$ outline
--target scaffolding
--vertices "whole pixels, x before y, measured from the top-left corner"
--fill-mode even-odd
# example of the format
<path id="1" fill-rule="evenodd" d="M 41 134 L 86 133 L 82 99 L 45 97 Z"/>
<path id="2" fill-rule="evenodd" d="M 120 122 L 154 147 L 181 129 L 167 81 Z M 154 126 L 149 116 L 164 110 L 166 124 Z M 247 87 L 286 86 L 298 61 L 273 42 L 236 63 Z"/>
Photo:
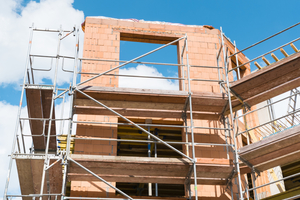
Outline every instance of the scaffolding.
<path id="1" fill-rule="evenodd" d="M 244 66 L 249 66 L 253 62 L 288 45 L 295 43 L 299 38 L 277 48 L 250 61 L 239 64 L 239 54 L 300 24 L 298 23 L 238 52 L 234 42 L 235 53 L 230 53 L 225 40 L 230 42 L 221 29 L 221 45 L 216 55 L 217 66 L 202 66 L 189 64 L 188 38 L 187 34 L 160 47 L 128 61 L 101 59 L 79 58 L 79 31 L 77 26 L 71 30 L 64 30 L 40 29 L 31 27 L 27 59 L 24 75 L 21 97 L 15 129 L 13 144 L 10 156 L 8 175 L 5 187 L 4 199 L 19 197 L 37 199 L 47 198 L 52 199 L 109 199 L 107 198 L 79 197 L 68 196 L 66 191 L 68 174 L 71 164 L 77 166 L 125 197 L 112 199 L 136 199 L 127 194 L 82 164 L 71 155 L 72 143 L 78 140 L 124 142 L 131 142 L 151 145 L 154 144 L 155 155 L 157 155 L 156 145 L 161 144 L 182 156 L 182 163 L 187 164 L 188 168 L 184 183 L 187 191 L 187 199 L 198 199 L 197 185 L 203 183 L 197 174 L 198 162 L 195 153 L 195 146 L 208 146 L 213 147 L 220 146 L 225 148 L 228 161 L 233 154 L 234 167 L 228 167 L 231 171 L 225 179 L 220 177 L 216 181 L 225 181 L 232 200 L 236 198 L 233 191 L 233 179 L 237 179 L 237 186 L 238 190 L 237 199 L 250 198 L 249 192 L 254 191 L 255 199 L 259 199 L 255 189 L 300 175 L 299 173 L 262 185 L 256 186 L 255 181 L 261 171 L 248 161 L 240 156 L 239 136 L 247 137 L 247 146 L 252 143 L 253 131 L 263 137 L 274 135 L 279 131 L 283 131 L 300 122 L 296 103 L 290 103 L 292 111 L 288 111 L 287 115 L 253 127 L 247 127 L 247 117 L 258 110 L 265 108 L 271 108 L 277 101 L 260 108 L 251 110 L 251 106 L 231 87 L 234 81 L 229 74 L 236 70 L 238 81 L 242 76 L 240 69 Z M 179 80 L 183 91 L 160 95 L 168 95 L 172 98 L 180 94 L 184 100 L 184 108 L 180 114 L 184 125 L 175 125 L 144 123 L 137 123 L 93 97 L 86 88 L 91 81 L 102 76 L 115 76 Z M 219 84 L 221 93 L 226 95 L 226 102 L 217 116 L 223 124 L 222 128 L 194 126 L 194 120 L 193 101 L 194 97 L 191 88 L 192 81 L 207 82 L 214 82 Z M 8 194 L 8 189 L 13 160 L 43 160 L 43 168 L 40 183 L 40 189 L 38 194 L 18 195 Z M 148 136 L 147 140 L 89 137 L 78 137 L 72 133 L 76 124 L 86 124 L 133 126 Z M 77 95 L 81 95 L 109 111 L 125 122 L 105 122 L 79 121 L 74 118 L 74 102 Z M 186 70 L 187 74 L 182 73 L 180 78 L 114 74 L 113 71 L 131 63 L 171 66 L 177 66 Z M 40 117 L 20 117 L 25 94 L 34 98 L 35 91 L 49 91 L 42 94 L 52 99 L 47 105 L 49 113 L 45 114 Z M 57 52 L 55 56 L 30 54 L 34 31 L 58 33 L 57 46 Z M 183 47 L 180 51 L 181 64 L 172 63 L 138 62 L 139 59 L 180 41 L 184 41 Z M 55 59 L 54 77 L 51 85 L 40 85 L 35 83 L 34 72 L 39 71 L 51 71 L 51 68 L 46 70 L 33 67 L 33 61 L 35 57 L 46 59 Z M 169 141 L 162 139 L 156 134 L 150 131 L 150 127 L 163 127 L 184 129 L 186 141 L 182 142 Z M 194 134 L 195 129 L 214 130 L 223 132 L 225 136 L 225 143 L 200 143 L 195 140 Z M 80 71 L 83 61 L 109 62 L 122 63 L 110 69 L 100 73 Z M 49 169 L 56 167 L 61 163 L 61 192 L 51 193 L 49 189 Z M 212 68 L 218 70 L 218 80 L 191 78 L 190 68 Z M 60 54 L 60 46 L 63 39 L 73 35 L 76 39 L 74 56 L 64 56 Z M 63 118 L 62 113 L 60 118 L 55 118 L 55 102 L 59 100 L 65 102 L 67 95 L 69 96 L 70 104 L 69 118 Z M 59 67 L 66 73 L 72 74 L 72 83 L 69 88 L 60 88 L 57 83 Z M 29 135 L 23 133 L 24 123 L 30 124 L 35 122 L 41 125 L 43 131 L 38 133 Z M 250 183 L 243 183 L 241 170 L 244 164 L 250 168 L 253 185 L 250 189 Z M 44 141 L 44 152 L 41 153 L 39 148 L 33 145 L 27 146 L 24 137 L 32 138 L 32 143 L 40 138 Z M 57 145 L 52 146 L 51 138 L 66 138 L 66 144 L 64 148 L 58 149 Z M 74 60 L 74 66 L 72 71 L 64 69 L 64 64 L 60 65 L 65 59 Z M 290 95 L 281 100 L 288 99 L 292 102 L 296 102 L 296 97 L 300 92 L 295 88 Z M 79 82 L 78 77 L 83 74 L 95 75 L 92 78 Z M 246 131 L 241 131 L 238 123 L 240 118 L 245 119 Z M 186 152 L 177 149 L 174 145 L 186 145 Z M 68 122 L 68 129 L 66 133 L 62 130 L 64 122 Z M 231 59 L 236 59 L 236 67 L 230 67 Z M 60 122 L 59 130 L 56 134 L 55 127 L 56 122 Z M 205 181 L 214 183 L 215 178 L 205 178 Z M 245 110 L 241 116 L 236 112 L 241 109 Z M 157 183 L 155 191 L 157 197 Z M 257 63 L 255 65 L 262 69 Z M 44 187 L 48 188 L 46 193 Z M 154 162 L 159 161 L 158 157 Z M 288 122 L 292 126 L 287 126 Z M 195 187 L 191 188 L 192 183 Z M 30 149 L 29 153 L 26 149 Z M 191 156 L 189 153 L 191 148 Z"/>
<path id="2" fill-rule="evenodd" d="M 269 137 L 288 130 L 295 127 L 295 124 L 299 125 L 299 121 L 295 122 L 299 118 L 298 114 L 299 110 L 296 106 L 297 96 L 299 95 L 297 88 L 291 89 L 290 94 L 274 102 L 270 99 L 266 97 L 267 104 L 258 108 L 250 109 L 249 104 L 240 96 L 234 91 L 233 87 L 227 87 L 228 91 L 232 92 L 232 95 L 238 98 L 243 105 L 243 113 L 238 116 L 233 111 L 230 105 L 230 114 L 232 118 L 233 127 L 236 123 L 236 128 L 234 134 L 234 138 L 243 135 L 247 140 L 247 145 L 257 142 Z M 299 51 L 294 45 L 300 38 L 298 38 L 287 43 L 244 63 L 239 64 L 238 55 L 239 54 L 258 45 L 299 25 L 300 23 L 297 23 L 285 29 L 237 52 L 235 47 L 235 52 L 229 56 L 226 51 L 226 54 L 224 57 L 228 60 L 233 57 L 236 59 L 236 67 L 229 70 L 226 73 L 236 70 L 238 81 L 240 78 L 240 67 L 248 65 L 252 63 L 260 70 L 265 69 L 259 65 L 256 61 L 261 58 L 267 66 L 275 64 L 271 63 L 264 57 L 270 54 L 275 61 L 275 63 L 280 61 L 274 53 L 279 50 L 284 56 L 283 60 L 289 56 L 283 48 L 289 45 L 292 47 L 295 53 L 291 55 L 296 55 Z M 239 180 L 239 198 L 241 199 L 245 198 L 249 199 L 250 197 L 249 192 L 254 191 L 254 199 L 260 199 L 268 196 L 259 197 L 257 193 L 257 189 L 285 180 L 298 176 L 300 175 L 298 173 L 282 178 L 278 179 L 275 174 L 274 180 L 269 182 L 269 183 L 258 186 L 255 185 L 255 181 L 262 171 L 259 165 L 260 169 L 258 169 L 249 161 L 243 158 L 242 148 L 239 150 L 235 150 L 236 160 L 239 160 L 251 169 L 252 183 L 246 183 L 245 190 L 242 190 L 240 179 Z M 250 127 L 247 124 L 247 116 L 248 116 L 263 109 L 268 109 L 269 115 L 269 121 Z M 288 105 L 287 114 L 276 118 L 274 112 L 274 105 L 285 100 L 289 100 Z M 243 119 L 245 126 L 245 130 L 242 131 L 238 129 L 238 123 L 239 119 Z M 284 199 L 295 199 L 300 195 L 298 195 Z M 284 93 L 282 92 L 268 96 L 270 97 L 274 97 L 279 94 Z M 281 192 L 284 191 L 281 185 L 277 185 Z M 285 163 L 280 162 L 273 166 L 274 167 Z M 238 166 L 236 173 L 240 173 Z M 272 168 L 268 167 L 269 171 L 273 170 Z M 230 64 L 227 60 L 226 65 Z M 225 83 L 228 85 L 231 83 L 227 82 Z"/>

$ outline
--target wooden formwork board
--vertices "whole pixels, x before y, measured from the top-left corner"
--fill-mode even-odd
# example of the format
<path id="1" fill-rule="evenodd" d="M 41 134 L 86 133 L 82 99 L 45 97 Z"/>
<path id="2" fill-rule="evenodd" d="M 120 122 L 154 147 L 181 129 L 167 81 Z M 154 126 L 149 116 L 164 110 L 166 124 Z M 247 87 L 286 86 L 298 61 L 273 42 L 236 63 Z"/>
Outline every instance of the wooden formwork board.
<path id="1" fill-rule="evenodd" d="M 88 155 L 72 154 L 71 158 L 78 162 L 89 170 L 110 181 L 119 182 L 136 182 L 147 183 L 150 181 L 160 183 L 174 183 L 183 184 L 188 173 L 192 165 L 187 159 L 181 158 L 160 158 L 136 157 L 114 156 Z M 197 178 L 201 184 L 211 184 L 224 185 L 233 168 L 233 165 L 231 161 L 226 159 L 216 159 L 202 158 L 198 160 L 196 165 L 197 169 Z M 71 161 L 68 176 L 70 180 L 80 180 L 84 181 L 91 180 L 96 180 L 96 178 L 92 176 L 86 171 Z"/>
<path id="2" fill-rule="evenodd" d="M 236 81 L 231 84 L 231 90 L 241 97 L 247 103 L 252 106 L 288 91 L 299 86 L 300 86 L 300 52 L 299 52 L 272 64 L 246 76 L 241 79 Z"/>
<path id="3" fill-rule="evenodd" d="M 52 97 L 52 90 L 46 89 L 26 89 L 26 96 L 28 113 L 28 117 L 31 118 L 42 118 L 46 119 L 50 117 L 50 113 Z M 38 135 L 42 135 L 44 129 L 44 134 L 47 135 L 48 133 L 49 120 L 46 120 L 46 123 L 44 128 L 43 125 L 43 121 L 41 120 L 29 120 L 30 127 L 32 135 L 36 135 L 33 138 L 34 148 L 36 151 L 45 150 L 47 138 L 46 136 L 36 136 Z M 50 137 L 49 151 L 50 150 L 56 150 L 57 145 L 56 142 L 56 137 Z M 50 135 L 56 135 L 56 130 L 55 121 L 52 121 L 51 126 L 51 130 Z M 55 119 L 55 110 L 53 106 L 53 114 L 52 119 Z"/>
<path id="4" fill-rule="evenodd" d="M 188 93 L 184 91 L 174 91 L 162 90 L 122 88 L 103 87 L 85 86 L 81 86 L 79 89 L 105 105 L 112 108 L 121 114 L 126 116 L 139 117 L 151 117 L 174 118 L 182 118 L 182 111 L 185 109 Z M 223 109 L 228 99 L 226 98 L 224 94 L 218 93 L 192 93 L 192 108 L 195 119 L 199 119 L 218 120 Z M 101 106 L 78 92 L 76 94 L 74 105 L 76 114 L 95 114 L 108 115 L 113 114 Z M 186 110 L 190 110 L 188 106 Z"/>
<path id="5" fill-rule="evenodd" d="M 300 152 L 300 126 L 297 126 L 278 133 L 262 140 L 243 147 L 239 149 L 239 155 L 243 158 L 248 161 L 253 165 L 259 170 L 262 171 L 278 166 L 283 165 L 300 160 L 299 154 Z"/>
<path id="6" fill-rule="evenodd" d="M 36 194 L 40 194 L 42 176 L 44 164 L 44 159 L 16 159 L 19 180 L 21 192 L 22 195 Z M 44 189 L 42 193 L 47 194 L 48 189 L 52 194 L 57 194 L 61 193 L 62 185 L 62 167 L 59 163 L 54 164 L 48 171 L 45 180 Z M 25 197 L 23 200 L 31 200 L 32 198 Z M 56 160 L 50 160 L 50 166 L 52 163 Z M 47 199 L 47 196 L 42 199 Z"/>

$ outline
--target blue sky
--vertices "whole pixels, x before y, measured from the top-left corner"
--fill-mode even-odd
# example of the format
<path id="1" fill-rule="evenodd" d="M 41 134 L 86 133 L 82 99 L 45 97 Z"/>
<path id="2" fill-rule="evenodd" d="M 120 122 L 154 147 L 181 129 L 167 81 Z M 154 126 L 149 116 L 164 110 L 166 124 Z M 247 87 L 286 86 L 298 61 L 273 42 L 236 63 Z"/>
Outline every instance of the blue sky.
<path id="1" fill-rule="evenodd" d="M 114 0 L 106 1 L 99 1 L 98 6 L 93 0 L 87 0 L 83 1 L 74 1 L 74 8 L 80 9 L 84 11 L 85 16 L 98 16 L 100 12 L 102 16 L 117 18 L 131 18 L 142 19 L 150 21 L 162 21 L 192 25 L 211 25 L 217 28 L 222 27 L 227 36 L 236 41 L 239 48 L 245 47 L 289 26 L 298 22 L 299 18 L 296 17 L 300 3 L 299 1 L 293 0 L 287 2 L 278 0 L 270 1 L 239 1 L 235 0 L 229 1 L 215 0 L 205 1 L 201 0 L 197 1 L 181 1 L 175 0 L 154 1 L 150 0 L 142 1 L 118 1 Z"/>
<path id="2" fill-rule="evenodd" d="M 227 37 L 236 42 L 239 49 L 242 49 L 277 32 L 298 22 L 298 16 L 300 1 L 295 0 L 285 1 L 280 0 L 266 1 L 256 0 L 252 1 L 194 0 L 181 1 L 177 0 L 139 0 L 134 1 L 112 0 L 64 0 L 25 1 L 19 0 L 0 0 L 0 56 L 1 60 L 0 65 L 0 132 L 2 140 L 0 144 L 0 160 L 3 164 L 0 168 L 0 192 L 3 191 L 7 168 L 7 155 L 10 150 L 17 108 L 20 98 L 20 86 L 25 64 L 29 34 L 29 26 L 34 22 L 36 27 L 58 29 L 60 24 L 69 29 L 75 24 L 80 25 L 86 16 L 102 16 L 125 19 L 131 18 L 149 21 L 161 21 L 193 25 L 211 25 L 216 28 L 222 27 Z M 300 32 L 300 26 L 250 50 L 245 52 L 246 56 L 251 59 L 298 37 Z M 121 59 L 130 59 L 155 48 L 159 46 L 154 44 L 143 45 L 129 42 L 121 42 Z M 166 49 L 143 59 L 144 61 L 176 63 L 176 49 L 174 45 Z M 140 68 L 149 70 L 149 74 L 165 76 L 176 76 L 176 69 L 170 67 L 163 70 L 152 68 Z M 45 38 L 49 40 L 39 42 L 50 48 L 53 38 Z M 60 85 L 67 86 L 68 78 L 63 77 Z M 49 49 L 36 47 L 35 51 L 43 50 L 46 54 Z M 74 51 L 65 47 L 64 52 L 69 53 Z M 167 82 L 171 89 L 175 87 L 172 82 Z M 45 76 L 41 76 L 41 82 L 46 82 Z M 292 52 L 292 48 L 285 48 L 288 53 Z M 277 57 L 282 57 L 281 53 L 276 53 Z M 66 41 L 66 45 L 71 44 L 72 41 Z M 295 44 L 300 50 L 300 43 Z M 18 190 L 12 186 L 12 190 Z M 126 69 L 136 66 L 132 65 Z M 50 65 L 49 60 L 46 65 Z"/>
<path id="3" fill-rule="evenodd" d="M 290 1 L 287 4 L 282 1 L 250 1 L 252 2 L 233 1 L 227 2 L 219 0 L 205 1 L 172 1 L 168 0 L 162 1 L 120 1 L 113 0 L 107 1 L 77 0 L 72 4 L 73 8 L 83 12 L 84 16 L 102 16 L 125 19 L 131 18 L 142 19 L 149 21 L 161 21 L 186 24 L 189 25 L 211 25 L 217 28 L 223 27 L 225 34 L 233 41 L 235 40 L 240 50 L 299 21 L 295 14 L 300 3 L 299 1 Z M 293 30 L 245 52 L 247 57 L 253 58 L 284 43 L 296 38 L 300 30 L 300 26 Z M 120 59 L 130 59 L 159 46 L 154 44 L 142 45 L 138 43 L 130 42 L 121 42 L 121 56 Z M 13 105 L 18 105 L 20 99 L 15 97 L 20 94 L 19 85 L 20 81 L 15 81 L 11 84 L 0 80 L 0 90 L 1 88 L 0 101 L 4 100 Z M 167 62 L 176 62 L 176 57 L 173 52 L 177 50 L 172 46 L 166 50 L 142 59 L 144 61 Z M 176 67 L 163 68 L 158 70 L 165 76 L 175 76 Z M 30 1 L 18 1 L 22 6 L 15 11 L 22 17 L 22 9 L 27 6 Z M 27 39 L 29 30 L 23 37 Z M 293 51 L 291 48 L 287 48 L 288 53 Z M 23 59 L 27 51 L 23 51 Z M 48 27 L 52 29 L 58 27 Z M 278 53 L 278 57 L 283 56 Z M 130 64 L 128 67 L 135 66 Z M 31 22 L 26 25 L 30 26 Z M 127 49 L 123 52 L 122 49 Z M 67 2 L 73 2 L 68 0 Z"/>

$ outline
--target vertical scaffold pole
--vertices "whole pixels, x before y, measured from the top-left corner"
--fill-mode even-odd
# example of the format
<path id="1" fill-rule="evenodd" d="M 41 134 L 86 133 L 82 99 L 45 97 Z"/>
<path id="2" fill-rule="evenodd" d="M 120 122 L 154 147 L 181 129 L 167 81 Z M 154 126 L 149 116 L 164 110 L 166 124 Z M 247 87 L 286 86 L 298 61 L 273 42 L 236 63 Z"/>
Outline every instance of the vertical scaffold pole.
<path id="1" fill-rule="evenodd" d="M 157 157 L 157 144 L 155 141 L 154 145 L 154 149 L 155 155 L 154 155 L 156 159 Z M 157 198 L 158 194 L 158 183 L 155 183 L 155 195 Z"/>
<path id="2" fill-rule="evenodd" d="M 187 118 L 186 113 L 187 109 L 187 105 L 186 105 L 183 115 L 184 124 L 185 128 L 185 132 L 186 140 L 185 142 L 187 143 L 186 146 L 186 155 L 189 156 L 189 147 L 188 140 L 189 142 L 188 137 L 188 129 Z M 188 197 L 189 195 L 188 199 L 190 200 L 192 199 L 192 195 L 190 183 L 190 177 L 188 177 L 187 176 L 188 180 L 187 184 L 185 184 L 186 189 L 188 193 Z"/>
<path id="3" fill-rule="evenodd" d="M 66 188 L 67 168 L 68 164 L 67 166 L 68 159 L 70 152 L 70 147 L 72 130 L 73 122 L 73 100 L 74 88 L 76 85 L 78 69 L 77 70 L 78 65 L 78 61 L 79 45 L 79 35 L 78 30 L 76 26 L 74 26 L 74 33 L 76 38 L 75 41 L 75 54 L 74 65 L 73 76 L 72 87 L 69 88 L 71 89 L 70 94 L 71 94 L 69 102 L 70 102 L 69 117 L 69 124 L 67 134 L 66 154 L 64 159 L 62 159 L 62 164 L 64 167 L 63 175 L 62 192 L 61 200 L 63 200 L 65 195 Z"/>
<path id="4" fill-rule="evenodd" d="M 251 173 L 252 178 L 253 188 L 257 188 L 256 187 L 256 182 L 255 184 L 256 178 L 255 172 L 253 169 Z M 254 191 L 254 196 L 255 200 L 258 200 L 257 192 L 256 189 L 252 190 Z"/>
<path id="5" fill-rule="evenodd" d="M 62 100 L 61 116 L 61 119 L 63 119 L 64 110 L 65 99 L 65 95 L 63 95 Z M 62 135 L 63 131 L 64 124 L 64 120 L 62 120 L 60 123 L 59 134 Z"/>
<path id="6" fill-rule="evenodd" d="M 217 52 L 216 54 L 216 58 L 218 70 L 218 80 L 220 81 L 219 84 L 220 89 L 220 93 L 222 93 L 221 79 L 220 69 L 219 64 L 219 57 Z"/>
<path id="7" fill-rule="evenodd" d="M 148 183 L 148 196 L 152 196 L 152 183 Z M 148 143 L 147 147 L 148 145 L 148 157 L 151 157 L 151 143 Z M 148 141 L 152 140 L 151 139 L 150 135 L 148 135 Z M 147 129 L 148 127 L 148 132 L 150 132 L 150 128 L 152 127 L 148 126 Z M 148 123 L 147 121 L 146 123 Z"/>
<path id="8" fill-rule="evenodd" d="M 185 66 L 182 65 L 181 68 L 181 78 L 183 78 L 182 83 L 181 81 L 182 86 L 182 90 L 184 91 L 186 90 L 185 85 L 185 73 L 184 75 L 185 70 Z M 183 57 L 186 44 L 186 38 L 184 41 L 184 45 L 182 49 L 181 55 L 179 56 L 181 56 L 180 59 L 181 63 L 179 64 L 183 64 Z"/>
<path id="9" fill-rule="evenodd" d="M 242 195 L 241 176 L 239 166 L 239 161 L 237 151 L 237 143 L 235 125 L 234 120 L 232 107 L 230 90 L 228 74 L 228 64 L 229 62 L 227 60 L 227 52 L 225 52 L 225 48 L 223 45 L 223 53 L 225 62 L 224 63 L 225 72 L 227 89 L 228 95 L 229 106 L 230 110 L 230 114 L 232 125 L 233 134 L 234 146 L 234 153 L 236 169 L 238 176 L 238 182 L 239 196 L 240 200 L 244 199 L 243 198 Z M 223 32 L 221 27 L 222 41 L 224 41 L 223 36 Z"/>
<path id="10" fill-rule="evenodd" d="M 54 78 L 53 83 L 52 99 L 51 102 L 50 112 L 48 126 L 47 140 L 45 152 L 44 168 L 43 171 L 41 183 L 40 194 L 41 195 L 40 200 L 42 200 L 43 191 L 44 187 L 45 179 L 45 174 L 47 169 L 48 163 L 48 154 L 50 141 L 51 127 L 53 114 L 55 97 L 56 86 L 58 70 L 59 62 L 60 47 L 61 41 L 62 32 L 62 28 L 60 25 L 60 30 L 58 36 L 57 54 L 55 70 Z M 54 122 L 55 124 L 55 121 Z"/>
<path id="11" fill-rule="evenodd" d="M 249 186 L 245 180 L 245 186 L 246 184 L 245 191 L 247 196 L 247 200 L 249 200 Z"/>
<path id="12" fill-rule="evenodd" d="M 241 78 L 240 75 L 240 69 L 241 68 L 237 68 L 237 80 L 239 80 Z M 236 66 L 238 67 L 239 65 L 238 60 L 238 56 L 239 55 L 235 54 L 236 62 Z M 237 53 L 236 43 L 234 40 L 235 52 L 236 53 Z"/>
<path id="13" fill-rule="evenodd" d="M 221 50 L 218 56 L 218 52 L 217 54 L 217 58 L 216 56 L 217 60 L 218 74 L 219 79 L 220 93 L 222 93 L 223 89 L 226 94 L 226 90 L 220 85 L 222 84 L 221 79 L 223 82 L 223 76 L 221 77 L 220 71 L 219 58 L 220 60 Z M 226 127 L 226 130 L 224 131 L 225 137 L 225 141 L 227 145 L 228 143 L 229 138 L 228 140 L 229 137 L 230 139 L 230 135 L 229 131 L 230 127 L 227 123 L 226 122 L 227 117 L 226 119 L 223 115 L 223 124 L 225 129 Z M 222 32 L 221 35 L 221 45 L 220 49 L 222 47 L 224 52 L 224 42 Z M 230 157 L 229 152 L 229 148 L 230 147 L 226 146 L 227 159 L 231 158 Z M 225 64 L 225 57 L 223 60 Z M 226 126 L 228 125 L 228 127 Z"/>
<path id="14" fill-rule="evenodd" d="M 188 45 L 187 34 L 186 37 L 186 62 L 187 66 L 188 82 L 188 92 L 189 98 L 190 116 L 190 124 L 191 134 L 192 152 L 193 165 L 194 177 L 194 184 L 195 196 L 195 200 L 198 200 L 197 185 L 197 181 L 196 164 L 195 152 L 194 139 L 194 134 L 193 129 L 194 125 L 193 123 L 192 106 L 191 88 L 190 79 L 190 67 L 189 62 L 188 49 Z"/>
<path id="15" fill-rule="evenodd" d="M 33 33 L 34 24 L 33 23 L 31 29 L 30 33 L 28 49 L 27 54 L 26 62 L 25 66 L 23 82 L 22 89 L 19 106 L 18 111 L 15 128 L 14 135 L 14 137 L 11 151 L 9 163 L 8 172 L 5 187 L 4 193 L 3 200 L 6 200 L 7 192 L 9 184 L 11 172 L 12 165 L 13 159 L 13 155 L 15 148 L 17 137 L 19 124 L 22 106 L 24 93 L 25 90 L 26 76 L 29 64 L 29 58 L 31 50 L 32 43 Z"/>
<path id="16" fill-rule="evenodd" d="M 224 130 L 225 134 L 225 141 L 227 145 L 228 143 L 229 138 L 228 140 L 229 137 L 230 139 L 229 135 L 230 136 L 229 132 L 228 134 L 230 127 L 227 122 L 227 120 L 226 122 L 227 118 L 223 117 L 223 124 L 224 128 L 226 128 L 225 132 Z M 228 144 L 226 147 L 227 159 L 230 159 L 229 151 Z M 228 124 L 228 128 L 227 126 Z"/>
<path id="17" fill-rule="evenodd" d="M 232 182 L 230 182 L 230 186 L 231 196 L 231 200 L 235 200 L 234 199 L 233 189 Z"/>

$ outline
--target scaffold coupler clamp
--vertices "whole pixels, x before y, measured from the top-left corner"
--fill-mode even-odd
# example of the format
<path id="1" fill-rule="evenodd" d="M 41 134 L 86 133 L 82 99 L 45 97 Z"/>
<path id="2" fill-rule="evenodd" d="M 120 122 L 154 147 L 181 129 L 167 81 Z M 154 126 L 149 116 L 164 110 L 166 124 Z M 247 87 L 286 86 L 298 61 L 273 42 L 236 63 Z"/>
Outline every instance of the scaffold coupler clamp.
<path id="1" fill-rule="evenodd" d="M 61 161 L 62 159 L 61 165 L 68 165 L 66 152 L 64 149 L 61 153 L 62 158 Z"/>
<path id="2" fill-rule="evenodd" d="M 256 172 L 259 177 L 260 175 L 260 171 L 258 170 L 253 166 L 252 168 L 252 172 L 254 175 Z M 255 179 L 256 179 L 256 178 L 255 177 Z"/>
<path id="3" fill-rule="evenodd" d="M 70 85 L 69 88 L 68 96 L 69 94 L 69 96 L 73 95 L 75 90 L 76 90 L 76 87 L 74 87 Z"/>

